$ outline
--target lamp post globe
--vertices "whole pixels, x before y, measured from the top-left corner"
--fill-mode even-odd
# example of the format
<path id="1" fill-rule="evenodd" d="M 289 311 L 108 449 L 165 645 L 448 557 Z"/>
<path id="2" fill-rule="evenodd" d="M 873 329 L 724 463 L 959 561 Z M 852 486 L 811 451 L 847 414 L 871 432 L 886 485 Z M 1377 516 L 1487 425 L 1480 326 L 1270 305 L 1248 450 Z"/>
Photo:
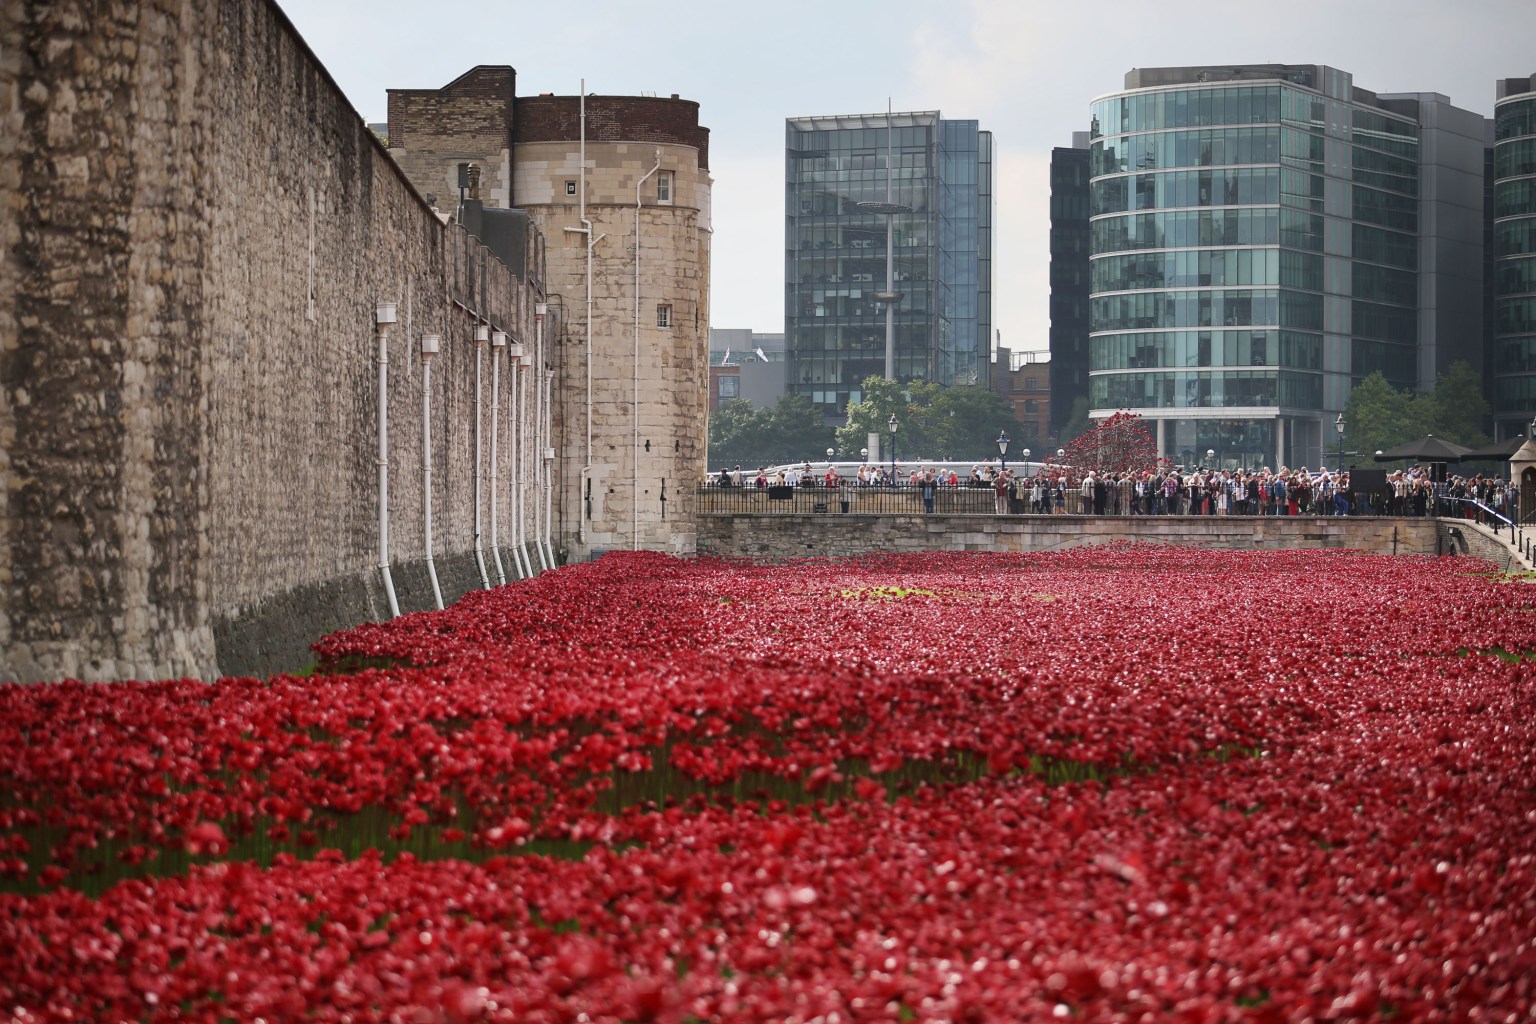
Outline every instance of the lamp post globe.
<path id="1" fill-rule="evenodd" d="M 866 447 L 860 449 L 861 461 L 867 464 L 869 456 L 869 449 Z"/>
<path id="2" fill-rule="evenodd" d="M 1206 459 L 1208 466 L 1215 469 L 1215 460 L 1216 454 L 1214 449 L 1208 449 L 1206 453 Z"/>
<path id="3" fill-rule="evenodd" d="M 1344 415 L 1341 411 L 1337 416 L 1335 422 L 1335 427 L 1338 443 L 1337 466 L 1337 472 L 1342 475 L 1342 456 L 1343 452 L 1342 447 L 1345 430 L 1345 422 Z"/>

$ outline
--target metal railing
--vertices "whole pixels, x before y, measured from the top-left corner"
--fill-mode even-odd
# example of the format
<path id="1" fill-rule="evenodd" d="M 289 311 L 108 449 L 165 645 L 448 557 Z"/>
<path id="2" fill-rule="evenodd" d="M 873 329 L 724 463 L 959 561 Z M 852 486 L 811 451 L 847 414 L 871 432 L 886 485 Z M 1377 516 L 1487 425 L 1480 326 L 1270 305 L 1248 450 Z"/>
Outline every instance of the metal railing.
<path id="1" fill-rule="evenodd" d="M 697 488 L 697 512 L 702 515 L 795 515 L 818 514 L 912 515 L 928 514 L 961 515 L 1038 514 L 1028 497 L 1009 500 L 1001 511 L 993 487 L 939 486 L 925 499 L 924 488 L 912 485 L 827 487 L 813 484 L 793 487 L 722 487 L 712 483 Z M 1480 521 L 1497 532 L 1508 528 L 1513 543 L 1529 558 L 1536 559 L 1536 529 L 1528 533 L 1523 525 L 1475 499 L 1436 496 L 1424 514 L 1428 516 L 1454 516 L 1458 505 L 1480 509 Z M 1082 499 L 1074 489 L 1065 495 L 1065 506 L 1051 506 L 1049 514 L 1085 515 Z M 1328 517 L 1336 514 L 1330 503 L 1316 502 L 1301 515 L 1312 517 Z M 1355 508 L 1349 515 L 1392 515 L 1384 508 Z M 1110 515 L 1126 515 L 1128 510 L 1106 511 Z M 1249 510 L 1246 515 L 1262 514 L 1262 510 Z"/>
<path id="2" fill-rule="evenodd" d="M 1479 521 L 1493 530 L 1496 537 L 1501 530 L 1508 529 L 1511 543 L 1527 562 L 1536 563 L 1536 536 L 1527 533 L 1524 524 L 1508 517 L 1483 503 L 1471 498 L 1450 498 L 1445 501 L 1458 502 L 1481 511 L 1483 517 Z"/>
<path id="3" fill-rule="evenodd" d="M 698 488 L 697 510 L 700 515 L 783 515 L 814 514 L 919 515 L 928 513 L 950 515 L 996 515 L 999 511 L 993 487 L 938 487 L 931 490 L 931 508 L 925 503 L 924 488 L 917 486 L 855 486 L 830 488 L 823 486 L 772 487 L 724 487 L 710 485 Z M 1009 511 L 1026 511 L 1029 503 L 1026 499 L 1020 507 L 1017 501 Z"/>

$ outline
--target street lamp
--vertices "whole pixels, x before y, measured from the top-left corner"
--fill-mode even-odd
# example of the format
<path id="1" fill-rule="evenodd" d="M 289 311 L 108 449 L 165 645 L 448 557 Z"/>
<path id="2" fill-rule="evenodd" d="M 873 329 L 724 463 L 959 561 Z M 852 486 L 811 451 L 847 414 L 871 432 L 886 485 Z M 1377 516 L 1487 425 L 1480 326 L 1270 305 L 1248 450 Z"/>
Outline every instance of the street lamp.
<path id="1" fill-rule="evenodd" d="M 1342 461 L 1343 451 L 1342 446 L 1345 429 L 1345 419 L 1343 413 L 1339 412 L 1335 421 L 1335 426 L 1338 442 L 1337 473 L 1342 476 Z"/>
<path id="2" fill-rule="evenodd" d="M 913 212 L 911 207 L 894 202 L 892 186 L 892 155 L 893 135 L 890 103 L 889 98 L 886 122 L 887 145 L 886 164 L 886 201 L 864 201 L 854 204 L 858 210 L 886 217 L 886 247 L 887 277 L 885 291 L 873 293 L 873 299 L 885 306 L 885 358 L 884 377 L 889 380 L 895 380 L 894 348 L 894 308 L 903 296 L 894 289 L 894 218 L 897 214 Z"/>
<path id="3" fill-rule="evenodd" d="M 835 452 L 834 448 L 829 447 L 826 451 L 827 459 L 830 464 L 834 456 Z"/>
<path id="4" fill-rule="evenodd" d="M 1000 431 L 996 443 L 998 446 L 1000 454 L 1000 468 L 1002 472 L 1006 472 L 1006 458 L 1007 448 L 1010 440 L 1004 431 Z"/>
<path id="5" fill-rule="evenodd" d="M 869 458 L 869 450 L 866 446 L 860 449 L 861 460 L 863 463 L 867 463 Z"/>
<path id="6" fill-rule="evenodd" d="M 891 478 L 892 486 L 897 486 L 896 465 L 896 435 L 898 427 L 898 420 L 894 413 L 889 418 L 888 425 L 891 436 Z"/>
<path id="7" fill-rule="evenodd" d="M 1208 449 L 1206 453 L 1206 460 L 1208 465 L 1213 469 L 1217 468 L 1215 465 L 1215 458 L 1216 454 L 1214 449 Z"/>
<path id="8" fill-rule="evenodd" d="M 1022 451 L 1022 456 L 1026 466 L 1026 473 L 1027 471 L 1027 465 L 1031 456 L 1031 449 L 1026 447 Z"/>

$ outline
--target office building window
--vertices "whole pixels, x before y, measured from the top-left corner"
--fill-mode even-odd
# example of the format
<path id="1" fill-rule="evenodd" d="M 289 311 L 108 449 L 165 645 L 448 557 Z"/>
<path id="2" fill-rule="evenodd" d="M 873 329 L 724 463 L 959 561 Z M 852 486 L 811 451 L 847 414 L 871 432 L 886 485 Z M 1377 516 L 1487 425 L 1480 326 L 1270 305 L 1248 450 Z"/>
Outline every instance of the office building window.
<path id="1" fill-rule="evenodd" d="M 726 399 L 739 397 L 739 377 L 733 376 L 723 376 L 718 378 L 718 396 L 722 399 Z"/>
<path id="2" fill-rule="evenodd" d="M 672 325 L 672 308 L 670 304 L 659 304 L 656 308 L 656 323 L 659 328 L 670 328 Z"/>

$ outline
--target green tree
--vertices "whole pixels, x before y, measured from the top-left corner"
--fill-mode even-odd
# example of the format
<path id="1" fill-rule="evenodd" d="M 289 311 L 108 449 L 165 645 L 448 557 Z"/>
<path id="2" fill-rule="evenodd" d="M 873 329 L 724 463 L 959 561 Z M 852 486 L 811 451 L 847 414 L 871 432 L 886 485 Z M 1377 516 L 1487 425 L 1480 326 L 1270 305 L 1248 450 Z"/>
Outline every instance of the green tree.
<path id="1" fill-rule="evenodd" d="M 737 465 L 749 467 L 823 458 L 834 434 L 814 405 L 803 396 L 785 395 L 772 407 L 757 409 L 743 398 L 726 401 L 710 416 L 708 424 L 708 466 L 715 471 Z"/>
<path id="2" fill-rule="evenodd" d="M 940 453 L 946 458 L 958 460 L 979 460 L 997 457 L 997 435 L 1005 432 L 1014 440 L 1009 447 L 1009 456 L 1016 459 L 1022 447 L 1018 440 L 1023 434 L 1022 426 L 1015 418 L 1010 407 L 997 392 L 978 386 L 958 386 L 940 390 L 932 404 Z"/>
<path id="3" fill-rule="evenodd" d="M 1351 391 L 1345 410 L 1346 432 L 1345 443 L 1364 457 L 1369 457 L 1374 451 L 1388 448 L 1432 434 L 1455 443 L 1476 447 L 1489 442 L 1481 427 L 1489 411 L 1476 372 L 1466 362 L 1458 362 L 1439 378 L 1433 392 L 1396 391 L 1379 372 L 1373 373 Z"/>
<path id="4" fill-rule="evenodd" d="M 836 428 L 836 448 L 841 458 L 856 458 L 861 449 L 865 447 L 869 433 L 881 434 L 882 455 L 888 457 L 890 441 L 888 422 L 894 414 L 898 422 L 897 451 L 925 457 L 933 457 L 928 447 L 932 442 L 925 419 L 918 414 L 916 403 L 910 400 L 899 382 L 882 377 L 870 377 L 863 382 L 862 400 L 848 403 L 845 424 Z M 914 382 L 915 394 L 921 396 L 927 386 L 925 382 Z"/>
<path id="5" fill-rule="evenodd" d="M 823 459 L 827 449 L 834 445 L 834 432 L 819 409 L 804 395 L 786 394 L 773 406 L 765 410 L 765 444 L 771 452 L 766 458 L 755 460 L 759 464 L 779 463 Z"/>
<path id="6" fill-rule="evenodd" d="M 738 398 L 725 401 L 708 417 L 707 465 L 712 469 L 727 468 L 737 464 L 746 465 L 752 462 L 762 428 L 760 413 L 748 400 Z"/>
<path id="7" fill-rule="evenodd" d="M 1482 427 L 1490 412 L 1489 405 L 1483 396 L 1481 384 L 1477 374 L 1468 363 L 1459 360 L 1438 378 L 1434 392 L 1436 403 L 1435 434 L 1447 440 L 1470 447 L 1480 447 L 1490 442 Z"/>
<path id="8" fill-rule="evenodd" d="M 849 403 L 846 423 L 836 429 L 836 447 L 842 458 L 856 458 L 872 432 L 882 436 L 883 456 L 889 458 L 889 422 L 893 414 L 899 423 L 896 442 L 898 458 L 941 460 L 979 460 L 997 457 L 996 438 L 1001 431 L 1018 438 L 1023 430 L 999 395 L 979 386 L 945 387 L 928 381 L 914 381 L 905 386 L 882 377 L 869 377 L 863 383 L 862 401 Z"/>
<path id="9" fill-rule="evenodd" d="M 1351 391 L 1344 410 L 1346 430 L 1345 441 L 1352 449 L 1365 455 L 1415 439 L 1429 431 L 1417 418 L 1431 411 L 1423 404 L 1410 408 L 1410 395 L 1393 388 L 1379 371 L 1374 372 Z"/>

